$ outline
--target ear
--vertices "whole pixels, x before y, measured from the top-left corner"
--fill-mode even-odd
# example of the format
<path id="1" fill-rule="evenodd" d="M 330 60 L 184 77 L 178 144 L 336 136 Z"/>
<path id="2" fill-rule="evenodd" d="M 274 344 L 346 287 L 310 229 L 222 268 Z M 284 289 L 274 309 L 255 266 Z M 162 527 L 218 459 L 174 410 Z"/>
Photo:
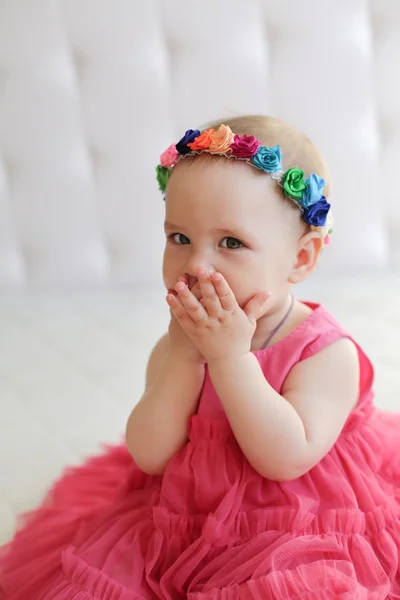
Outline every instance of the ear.
<path id="1" fill-rule="evenodd" d="M 321 235 L 318 232 L 312 231 L 305 234 L 299 239 L 297 247 L 297 253 L 291 274 L 290 273 L 289 282 L 294 284 L 299 283 L 307 278 L 314 270 L 317 264 L 319 257 L 324 245 Z"/>

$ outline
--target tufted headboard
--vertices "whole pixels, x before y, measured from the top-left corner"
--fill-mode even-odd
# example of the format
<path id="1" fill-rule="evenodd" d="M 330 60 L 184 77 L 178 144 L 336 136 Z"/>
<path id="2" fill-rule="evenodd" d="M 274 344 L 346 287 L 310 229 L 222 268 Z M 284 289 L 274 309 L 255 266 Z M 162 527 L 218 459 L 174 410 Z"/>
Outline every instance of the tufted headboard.
<path id="1" fill-rule="evenodd" d="M 336 223 L 334 242 L 324 257 L 325 269 L 355 270 L 369 266 L 382 267 L 395 260 L 395 236 L 400 234 L 400 207 L 397 177 L 400 145 L 400 0 L 206 0 L 197 3 L 184 0 L 0 0 L 0 287 L 7 289 L 96 286 L 155 281 L 159 278 L 163 211 L 153 172 L 160 152 L 187 128 L 200 126 L 209 119 L 246 113 L 269 113 L 284 119 L 306 131 L 317 142 L 331 167 Z"/>

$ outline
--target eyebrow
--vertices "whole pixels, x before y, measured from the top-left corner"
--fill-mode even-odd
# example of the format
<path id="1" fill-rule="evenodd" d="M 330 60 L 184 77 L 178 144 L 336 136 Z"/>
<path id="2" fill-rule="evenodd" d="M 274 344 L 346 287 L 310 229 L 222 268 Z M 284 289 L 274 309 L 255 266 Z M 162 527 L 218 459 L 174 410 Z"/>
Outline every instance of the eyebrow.
<path id="1" fill-rule="evenodd" d="M 167 229 L 171 229 L 178 230 L 183 229 L 177 225 L 175 225 L 167 221 L 165 221 L 164 224 L 164 228 Z"/>

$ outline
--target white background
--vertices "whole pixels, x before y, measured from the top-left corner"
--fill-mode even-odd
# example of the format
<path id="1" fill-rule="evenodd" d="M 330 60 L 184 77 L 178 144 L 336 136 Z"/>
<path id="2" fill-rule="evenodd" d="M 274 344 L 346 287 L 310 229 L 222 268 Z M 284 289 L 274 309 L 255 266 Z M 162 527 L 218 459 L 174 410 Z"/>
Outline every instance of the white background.
<path id="1" fill-rule="evenodd" d="M 235 0 L 169 1 L 91 0 L 0 0 L 0 285 L 6 289 L 96 286 L 157 281 L 159 276 L 163 206 L 153 174 L 160 152 L 187 129 L 201 126 L 206 120 L 247 113 L 268 113 L 284 119 L 306 131 L 320 147 L 330 165 L 334 177 L 335 244 L 326 261 L 326 267 L 341 271 L 397 263 L 394 238 L 400 234 L 400 208 L 397 178 L 400 141 L 400 3 L 396 0 Z"/>

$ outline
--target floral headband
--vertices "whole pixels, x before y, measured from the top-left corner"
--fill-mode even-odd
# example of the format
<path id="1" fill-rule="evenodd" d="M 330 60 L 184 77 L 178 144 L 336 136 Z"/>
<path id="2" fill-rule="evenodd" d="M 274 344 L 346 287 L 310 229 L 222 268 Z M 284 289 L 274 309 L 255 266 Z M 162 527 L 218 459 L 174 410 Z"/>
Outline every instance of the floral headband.
<path id="1" fill-rule="evenodd" d="M 177 144 L 172 144 L 160 155 L 160 164 L 155 168 L 160 191 L 165 192 L 168 180 L 173 167 L 183 158 L 192 155 L 207 153 L 219 155 L 244 161 L 256 168 L 270 174 L 273 179 L 283 188 L 284 195 L 293 201 L 302 213 L 302 219 L 308 224 L 320 232 L 326 244 L 330 242 L 330 235 L 333 231 L 332 227 L 333 221 L 331 206 L 323 195 L 323 190 L 326 184 L 325 180 L 314 173 L 306 179 L 303 171 L 298 168 L 291 168 L 284 171 L 281 164 L 282 156 L 280 146 L 268 147 L 263 145 L 252 135 L 235 135 L 228 126 L 221 124 L 217 131 L 211 128 L 203 131 L 189 129 Z"/>

